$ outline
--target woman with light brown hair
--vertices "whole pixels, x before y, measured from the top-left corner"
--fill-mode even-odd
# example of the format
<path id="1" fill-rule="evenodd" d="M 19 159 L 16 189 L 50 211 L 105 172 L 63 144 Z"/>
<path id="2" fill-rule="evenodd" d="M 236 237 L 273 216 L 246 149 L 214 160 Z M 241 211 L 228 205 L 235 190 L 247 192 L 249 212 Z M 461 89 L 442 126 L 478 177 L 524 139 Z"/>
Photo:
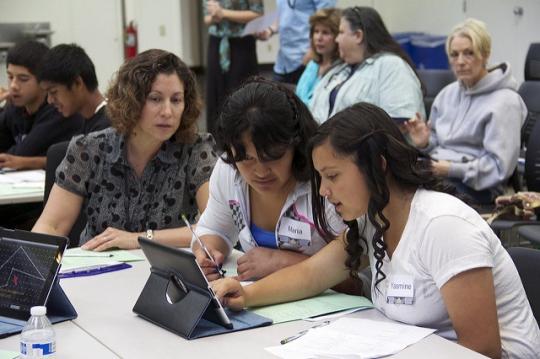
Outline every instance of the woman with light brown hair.
<path id="1" fill-rule="evenodd" d="M 307 65 L 298 82 L 296 89 L 296 93 L 303 102 L 309 105 L 312 97 L 314 88 L 320 79 L 332 68 L 340 62 L 338 46 L 335 40 L 338 35 L 341 12 L 339 9 L 331 8 L 326 8 L 318 11 L 310 17 L 310 41 L 311 51 L 313 58 Z"/>
<path id="2" fill-rule="evenodd" d="M 194 76 L 185 63 L 172 53 L 156 49 L 143 52 L 120 68 L 108 92 L 108 112 L 112 127 L 104 130 L 73 138 L 69 145 L 66 156 L 56 171 L 56 180 L 42 214 L 32 231 L 60 235 L 68 234 L 84 204 L 88 223 L 81 234 L 80 243 L 84 249 L 101 250 L 112 248 L 138 248 L 137 237 L 142 236 L 172 245 L 187 246 L 191 239 L 190 233 L 184 226 L 180 215 L 184 214 L 192 221 L 206 206 L 208 198 L 208 181 L 216 159 L 213 138 L 207 134 L 197 134 L 196 122 L 200 114 L 201 102 Z"/>

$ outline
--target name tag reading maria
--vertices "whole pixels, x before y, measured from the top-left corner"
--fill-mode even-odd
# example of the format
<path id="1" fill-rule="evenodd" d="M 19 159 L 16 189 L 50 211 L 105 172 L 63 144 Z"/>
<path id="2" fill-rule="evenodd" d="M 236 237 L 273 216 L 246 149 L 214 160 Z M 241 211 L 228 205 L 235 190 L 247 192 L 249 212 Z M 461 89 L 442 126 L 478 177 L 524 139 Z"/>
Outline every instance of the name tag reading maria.
<path id="1" fill-rule="evenodd" d="M 310 225 L 307 223 L 295 220 L 290 218 L 285 217 L 282 218 L 278 234 L 282 236 L 303 240 L 311 240 L 311 232 Z"/>
<path id="2" fill-rule="evenodd" d="M 387 290 L 387 295 L 386 302 L 392 304 L 406 304 L 410 305 L 414 303 L 414 278 L 409 275 L 394 275 L 389 277 L 389 284 Z"/>

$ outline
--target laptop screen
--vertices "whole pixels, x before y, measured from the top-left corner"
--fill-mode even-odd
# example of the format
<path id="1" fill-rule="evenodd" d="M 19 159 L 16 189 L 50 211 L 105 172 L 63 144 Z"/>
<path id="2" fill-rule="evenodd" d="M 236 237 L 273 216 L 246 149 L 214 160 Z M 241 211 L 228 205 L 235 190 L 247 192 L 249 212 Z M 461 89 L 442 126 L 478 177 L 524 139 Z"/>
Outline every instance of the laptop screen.
<path id="1" fill-rule="evenodd" d="M 18 319 L 25 319 L 29 317 L 30 307 L 38 305 L 45 305 L 60 265 L 62 254 L 67 243 L 64 238 L 20 231 L 13 231 L 0 229 L 0 315 Z"/>

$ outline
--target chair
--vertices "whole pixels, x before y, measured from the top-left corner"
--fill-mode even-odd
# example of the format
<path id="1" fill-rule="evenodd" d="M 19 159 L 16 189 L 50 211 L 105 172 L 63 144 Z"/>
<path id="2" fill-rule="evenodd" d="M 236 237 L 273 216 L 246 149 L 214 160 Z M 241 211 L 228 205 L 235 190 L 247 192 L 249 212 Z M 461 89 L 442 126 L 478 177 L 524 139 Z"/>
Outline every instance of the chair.
<path id="1" fill-rule="evenodd" d="M 528 51 L 526 56 L 524 74 L 525 81 L 540 81 L 540 43 L 531 43 Z"/>
<path id="2" fill-rule="evenodd" d="M 540 323 L 540 287 L 538 284 L 538 278 L 540 278 L 540 250 L 520 247 L 512 247 L 507 249 L 517 269 L 524 287 L 527 297 L 532 309 L 533 314 L 537 322 Z"/>
<path id="3" fill-rule="evenodd" d="M 524 102 L 527 108 L 528 114 L 526 119 L 522 127 L 521 132 L 521 138 L 522 144 L 527 144 L 530 134 L 535 124 L 540 116 L 540 81 L 524 81 L 518 91 Z"/>
<path id="4" fill-rule="evenodd" d="M 48 199 L 50 192 L 55 181 L 55 175 L 57 167 L 61 163 L 65 156 L 68 148 L 69 141 L 65 141 L 50 146 L 47 152 L 47 157 L 45 181 L 44 204 L 45 205 Z M 78 246 L 80 239 L 80 235 L 86 224 L 86 216 L 83 210 L 81 211 L 68 236 L 69 240 L 68 247 L 74 247 Z"/>
<path id="5" fill-rule="evenodd" d="M 528 191 L 540 192 L 540 121 L 535 123 L 530 134 L 529 139 L 527 143 L 527 147 L 525 157 L 525 169 L 524 176 Z"/>
<path id="6" fill-rule="evenodd" d="M 529 134 L 525 155 L 525 162 L 524 177 L 528 192 L 529 191 L 533 191 L 540 192 L 540 140 L 540 121 L 537 121 Z M 519 234 L 522 226 L 527 226 L 531 224 L 537 224 L 533 221 L 496 220 L 491 223 L 491 227 L 496 234 L 503 240 L 509 241 L 513 239 L 520 238 L 515 234 Z M 528 233 L 528 229 L 523 229 Z M 525 238 L 525 236 L 520 237 Z"/>
<path id="7" fill-rule="evenodd" d="M 519 226 L 517 230 L 518 236 L 528 241 L 533 244 L 538 245 L 540 245 L 540 222 L 535 224 Z"/>
<path id="8" fill-rule="evenodd" d="M 426 91 L 424 98 L 424 102 L 426 113 L 426 119 L 429 119 L 431 108 L 434 100 L 438 93 L 447 85 L 455 81 L 454 73 L 450 70 L 434 69 L 417 69 L 417 73 L 420 80 L 425 87 Z"/>

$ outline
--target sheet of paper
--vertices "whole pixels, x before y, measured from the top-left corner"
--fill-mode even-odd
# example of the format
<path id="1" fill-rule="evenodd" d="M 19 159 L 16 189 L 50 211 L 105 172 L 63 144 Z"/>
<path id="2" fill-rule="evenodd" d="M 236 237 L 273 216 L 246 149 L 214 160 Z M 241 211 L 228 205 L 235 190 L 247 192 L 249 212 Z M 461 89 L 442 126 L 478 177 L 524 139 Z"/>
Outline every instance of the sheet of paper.
<path id="1" fill-rule="evenodd" d="M 421 340 L 435 331 L 434 329 L 424 328 L 392 322 L 386 322 L 355 318 L 341 318 L 326 326 L 308 330 L 306 334 L 295 340 L 283 345 L 266 348 L 264 349 L 281 358 L 312 358 L 316 357 L 355 358 L 378 358 L 394 354 Z"/>
<path id="2" fill-rule="evenodd" d="M 246 36 L 251 34 L 255 34 L 265 30 L 273 24 L 276 20 L 278 15 L 277 11 L 273 11 L 255 19 L 247 23 L 241 36 Z"/>
<path id="3" fill-rule="evenodd" d="M 0 183 L 7 183 L 12 184 L 24 182 L 36 182 L 45 183 L 45 170 L 31 170 L 29 171 L 18 171 L 8 172 L 0 174 Z"/>
<path id="4" fill-rule="evenodd" d="M 348 295 L 329 290 L 315 297 L 292 302 L 284 303 L 256 308 L 251 308 L 252 311 L 258 314 L 272 319 L 275 324 L 289 321 L 302 319 L 325 314 L 346 310 L 353 308 L 362 308 L 366 309 L 374 307 L 368 299 L 364 297 Z"/>
<path id="5" fill-rule="evenodd" d="M 116 250 L 101 252 L 90 251 L 79 248 L 72 248 L 65 251 L 60 272 L 63 273 L 73 271 L 79 269 L 86 269 L 100 267 L 117 264 L 119 262 L 125 262 L 142 261 L 142 258 L 126 250 Z"/>
<path id="6" fill-rule="evenodd" d="M 16 187 L 11 184 L 8 184 L 0 183 L 0 197 L 9 197 L 21 195 L 34 194 L 42 194 L 44 190 L 43 186 L 39 187 L 31 186 L 33 187 Z"/>
<path id="7" fill-rule="evenodd" d="M 10 351 L 0 350 L 0 359 L 14 359 L 19 357 L 19 353 L 17 352 Z"/>

